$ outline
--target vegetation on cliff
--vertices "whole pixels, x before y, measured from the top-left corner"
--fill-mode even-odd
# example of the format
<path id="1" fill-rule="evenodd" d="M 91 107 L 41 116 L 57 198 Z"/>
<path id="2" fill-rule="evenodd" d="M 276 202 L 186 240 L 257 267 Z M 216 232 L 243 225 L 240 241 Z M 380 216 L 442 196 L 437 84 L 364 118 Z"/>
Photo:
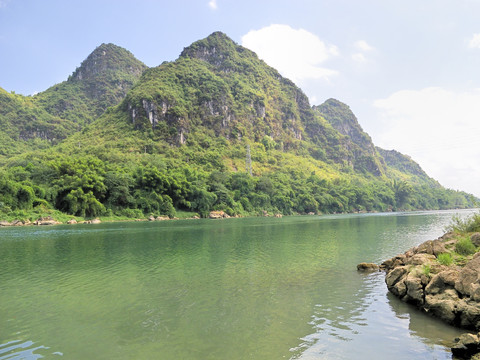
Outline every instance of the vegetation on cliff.
<path id="1" fill-rule="evenodd" d="M 347 105 L 333 99 L 312 108 L 303 92 L 256 56 L 253 52 L 236 44 L 225 35 L 218 32 L 185 48 L 178 59 L 149 69 L 125 50 L 110 44 L 100 46 L 82 64 L 68 80 L 32 97 L 0 92 L 0 124 L 4 125 L 0 137 L 5 140 L 0 148 L 0 216 L 15 211 L 31 212 L 40 209 L 87 217 L 115 215 L 140 218 L 147 214 L 174 216 L 179 211 L 193 212 L 205 217 L 211 210 L 222 210 L 231 215 L 260 214 L 264 212 L 288 214 L 457 208 L 472 207 L 476 199 L 469 194 L 446 189 L 430 178 L 408 157 L 376 148 Z"/>

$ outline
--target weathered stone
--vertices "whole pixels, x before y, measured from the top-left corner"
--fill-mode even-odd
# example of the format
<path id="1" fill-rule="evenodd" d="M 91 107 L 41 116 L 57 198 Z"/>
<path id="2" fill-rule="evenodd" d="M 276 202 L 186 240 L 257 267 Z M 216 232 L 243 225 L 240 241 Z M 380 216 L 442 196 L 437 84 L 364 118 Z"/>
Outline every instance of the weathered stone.
<path id="1" fill-rule="evenodd" d="M 3 226 L 11 226 L 11 224 L 7 221 L 0 221 L 0 227 Z"/>
<path id="2" fill-rule="evenodd" d="M 72 220 L 68 220 L 67 223 L 68 224 L 77 224 L 77 220 L 75 219 L 70 219 Z"/>
<path id="3" fill-rule="evenodd" d="M 425 307 L 427 311 L 447 322 L 453 324 L 455 320 L 458 305 L 459 301 L 458 295 L 454 289 L 446 289 L 442 293 L 434 295 L 430 294 L 426 294 L 425 299 Z"/>
<path id="4" fill-rule="evenodd" d="M 415 252 L 418 254 L 428 254 L 433 255 L 433 241 L 429 240 L 421 244 L 417 247 Z"/>
<path id="5" fill-rule="evenodd" d="M 447 286 L 454 287 L 456 281 L 458 277 L 458 272 L 455 270 L 446 270 L 448 271 L 443 271 L 433 276 L 428 284 L 425 289 L 426 294 L 434 295 L 443 292 Z"/>
<path id="6" fill-rule="evenodd" d="M 159 216 L 155 219 L 158 221 L 162 221 L 169 220 L 171 219 L 167 216 Z"/>
<path id="7" fill-rule="evenodd" d="M 437 239 L 432 242 L 432 247 L 433 255 L 438 256 L 439 254 L 447 252 L 447 251 L 443 242 L 442 241 Z"/>
<path id="8" fill-rule="evenodd" d="M 379 270 L 379 266 L 377 264 L 371 263 L 364 263 L 364 262 L 357 265 L 357 270 L 366 272 L 377 271 Z"/>
<path id="9" fill-rule="evenodd" d="M 424 303 L 424 292 L 422 283 L 420 278 L 411 273 L 409 273 L 406 278 L 405 280 L 405 284 L 407 289 L 407 294 L 410 299 L 415 303 L 420 305 Z"/>
<path id="10" fill-rule="evenodd" d="M 480 257 L 477 256 L 468 262 L 459 272 L 457 281 L 455 283 L 455 289 L 460 293 L 472 297 L 477 290 L 477 286 L 480 285 Z"/>
<path id="11" fill-rule="evenodd" d="M 480 233 L 478 232 L 473 234 L 472 234 L 470 238 L 473 244 L 478 247 L 479 245 L 480 247 Z"/>
<path id="12" fill-rule="evenodd" d="M 401 298 L 402 298 L 406 295 L 407 289 L 406 284 L 405 286 L 405 282 L 402 278 L 402 280 L 398 281 L 390 290 L 393 294 Z"/>
<path id="13" fill-rule="evenodd" d="M 478 336 L 470 333 L 466 333 L 455 339 L 455 345 L 451 348 L 453 356 L 457 358 L 466 359 L 470 359 L 474 355 L 480 351 L 480 340 Z"/>
<path id="14" fill-rule="evenodd" d="M 155 217 L 151 215 L 148 217 L 148 221 L 155 221 Z"/>
<path id="15" fill-rule="evenodd" d="M 407 271 L 406 267 L 397 267 L 391 271 L 386 275 L 386 280 L 385 278 L 386 283 L 389 288 L 394 286 L 407 272 Z"/>
<path id="16" fill-rule="evenodd" d="M 411 258 L 406 261 L 406 264 L 411 265 L 422 265 L 430 263 L 434 261 L 435 261 L 436 257 L 434 255 L 425 253 L 418 253 L 414 255 Z"/>
<path id="17" fill-rule="evenodd" d="M 93 219 L 90 221 L 90 224 L 100 224 L 101 222 L 101 220 L 97 218 Z"/>
<path id="18" fill-rule="evenodd" d="M 478 329 L 480 326 L 480 304 L 475 301 L 467 301 L 463 300 L 458 302 L 457 307 L 460 314 L 460 326 L 465 327 L 463 328 Z"/>
<path id="19" fill-rule="evenodd" d="M 230 216 L 223 211 L 211 211 L 209 214 L 209 218 L 212 219 L 216 219 L 229 218 Z"/>

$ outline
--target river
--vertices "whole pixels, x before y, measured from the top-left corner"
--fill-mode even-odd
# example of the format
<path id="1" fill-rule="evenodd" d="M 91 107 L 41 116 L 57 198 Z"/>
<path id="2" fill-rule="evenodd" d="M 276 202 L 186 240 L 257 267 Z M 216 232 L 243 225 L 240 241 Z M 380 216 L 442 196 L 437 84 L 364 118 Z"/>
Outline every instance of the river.
<path id="1" fill-rule="evenodd" d="M 380 262 L 424 241 L 439 237 L 454 215 L 467 216 L 471 210 L 428 212 L 317 216 L 119 223 L 46 227 L 16 227 L 0 229 L 0 360 L 11 359 L 255 359 L 451 359 L 449 344 L 460 332 L 404 304 L 387 294 L 383 273 L 365 274 L 357 273 L 356 266 L 359 262 Z"/>

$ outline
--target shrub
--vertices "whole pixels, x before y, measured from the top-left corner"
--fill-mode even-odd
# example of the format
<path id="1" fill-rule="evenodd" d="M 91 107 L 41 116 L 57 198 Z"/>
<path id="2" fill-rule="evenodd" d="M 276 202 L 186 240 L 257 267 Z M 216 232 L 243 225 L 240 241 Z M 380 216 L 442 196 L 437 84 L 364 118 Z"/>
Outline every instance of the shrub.
<path id="1" fill-rule="evenodd" d="M 450 266 L 453 262 L 453 259 L 451 254 L 449 253 L 442 253 L 437 256 L 437 261 L 442 265 Z"/>
<path id="2" fill-rule="evenodd" d="M 426 265 L 423 265 L 422 269 L 422 273 L 428 277 L 430 277 L 431 271 L 431 266 L 428 264 L 424 264 Z"/>
<path id="3" fill-rule="evenodd" d="M 461 217 L 455 216 L 452 219 L 452 223 L 448 226 L 446 228 L 447 231 L 454 231 L 463 233 L 472 232 L 476 232 L 480 231 L 480 213 L 476 213 L 471 216 L 464 219 L 459 218 Z"/>
<path id="4" fill-rule="evenodd" d="M 459 239 L 455 246 L 455 250 L 458 254 L 463 255 L 470 255 L 475 253 L 476 249 L 475 245 L 471 242 L 470 238 L 468 236 L 463 238 Z"/>

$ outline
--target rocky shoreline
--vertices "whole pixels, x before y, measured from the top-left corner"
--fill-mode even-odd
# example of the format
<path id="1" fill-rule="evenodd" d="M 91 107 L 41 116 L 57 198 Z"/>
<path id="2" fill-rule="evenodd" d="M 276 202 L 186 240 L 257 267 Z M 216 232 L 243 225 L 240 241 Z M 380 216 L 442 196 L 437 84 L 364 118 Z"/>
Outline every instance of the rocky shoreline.
<path id="1" fill-rule="evenodd" d="M 403 301 L 413 305 L 425 312 L 439 318 L 451 325 L 471 331 L 455 339 L 452 352 L 455 359 L 480 359 L 480 325 L 480 252 L 478 252 L 480 244 L 480 233 L 464 234 L 450 232 L 435 240 L 429 240 L 403 253 L 385 261 L 381 265 L 362 263 L 357 266 L 358 271 L 385 271 L 385 280 L 389 291 Z"/>

